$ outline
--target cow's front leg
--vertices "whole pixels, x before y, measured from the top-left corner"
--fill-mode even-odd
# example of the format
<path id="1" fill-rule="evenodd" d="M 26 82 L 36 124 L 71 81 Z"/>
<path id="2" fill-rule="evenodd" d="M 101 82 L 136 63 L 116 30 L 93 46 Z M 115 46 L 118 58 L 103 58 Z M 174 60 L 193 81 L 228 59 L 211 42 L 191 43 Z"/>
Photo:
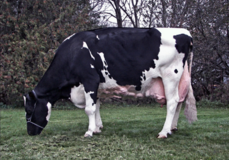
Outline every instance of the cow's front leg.
<path id="1" fill-rule="evenodd" d="M 100 101 L 98 98 L 96 104 L 95 118 L 96 128 L 94 132 L 95 133 L 101 133 L 101 130 L 99 129 L 103 128 L 103 126 L 100 114 Z"/>
<path id="2" fill-rule="evenodd" d="M 93 92 L 91 91 L 87 93 L 85 92 L 86 105 L 85 110 L 86 114 L 88 115 L 89 121 L 88 131 L 85 133 L 84 137 L 91 137 L 93 136 L 93 132 L 97 131 L 96 130 L 96 122 L 95 117 L 96 107 L 96 103 L 94 103 L 94 100 L 93 100 L 91 95 L 96 93 Z"/>

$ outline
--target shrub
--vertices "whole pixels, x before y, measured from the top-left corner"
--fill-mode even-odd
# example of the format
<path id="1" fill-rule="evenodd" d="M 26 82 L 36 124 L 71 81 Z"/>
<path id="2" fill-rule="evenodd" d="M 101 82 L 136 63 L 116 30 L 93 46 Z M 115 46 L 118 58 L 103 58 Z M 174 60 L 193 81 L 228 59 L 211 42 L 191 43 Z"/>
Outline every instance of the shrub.
<path id="1" fill-rule="evenodd" d="M 65 38 L 73 33 L 97 27 L 96 15 L 91 14 L 89 15 L 90 9 L 88 1 L 80 0 L 76 1 L 58 0 L 53 1 L 49 0 L 38 1 L 40 0 L 10 1 L 5 0 L 0 2 L 0 36 L 1 34 L 0 45 L 0 102 L 7 104 L 22 105 L 22 98 L 23 94 L 33 89 L 48 67 L 54 54 L 56 49 Z"/>

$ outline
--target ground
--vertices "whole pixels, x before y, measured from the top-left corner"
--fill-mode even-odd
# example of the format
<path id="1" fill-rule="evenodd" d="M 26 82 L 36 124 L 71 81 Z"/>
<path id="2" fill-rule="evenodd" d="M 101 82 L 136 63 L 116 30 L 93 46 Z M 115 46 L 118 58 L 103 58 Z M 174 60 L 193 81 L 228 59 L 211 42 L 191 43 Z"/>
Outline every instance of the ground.
<path id="1" fill-rule="evenodd" d="M 101 110 L 101 114 L 103 121 L 104 128 L 101 134 L 95 135 L 91 138 L 83 138 L 84 133 L 87 129 L 88 123 L 88 119 L 83 110 L 69 108 L 67 107 L 53 109 L 49 123 L 40 136 L 29 136 L 26 131 L 26 125 L 24 109 L 1 109 L 1 140 L 0 145 L 1 159 L 76 159 L 167 159 L 229 159 L 229 108 L 198 107 L 198 121 L 191 125 L 186 121 L 182 110 L 177 132 L 164 140 L 155 138 L 162 127 L 166 116 L 166 111 L 165 107 L 161 108 L 158 104 L 148 105 L 123 105 L 102 105 Z"/>

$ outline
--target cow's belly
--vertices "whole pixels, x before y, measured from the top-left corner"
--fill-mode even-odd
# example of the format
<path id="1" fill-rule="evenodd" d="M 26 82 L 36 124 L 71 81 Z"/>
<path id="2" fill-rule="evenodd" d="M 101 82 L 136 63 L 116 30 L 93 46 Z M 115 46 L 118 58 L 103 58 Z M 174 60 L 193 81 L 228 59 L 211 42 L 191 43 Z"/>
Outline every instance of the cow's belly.
<path id="1" fill-rule="evenodd" d="M 161 78 L 152 78 L 152 79 L 145 81 L 142 85 L 142 90 L 140 91 L 136 91 L 135 88 L 137 86 L 131 85 L 123 86 L 119 86 L 114 79 L 109 79 L 111 80 L 106 82 L 108 83 L 101 83 L 99 87 L 98 96 L 99 97 L 105 95 L 106 98 L 109 98 L 123 96 L 144 97 L 144 96 L 154 98 L 158 103 L 162 104 L 166 104 L 166 99 L 165 95 L 164 86 Z M 190 83 L 190 75 L 188 71 L 188 67 L 186 62 L 182 76 L 180 80 L 178 89 L 179 95 L 179 102 L 183 102 L 185 100 L 185 96 L 187 95 Z M 85 98 L 84 89 L 83 85 L 81 85 L 77 87 L 73 87 L 70 94 L 70 98 L 73 103 L 78 107 L 81 108 L 85 108 Z"/>
<path id="2" fill-rule="evenodd" d="M 135 88 L 136 86 L 131 85 L 125 86 L 118 86 L 116 83 L 116 87 L 110 88 L 109 89 L 107 88 L 104 89 L 100 88 L 99 93 L 99 95 L 105 95 L 107 99 L 108 98 L 120 96 L 126 96 L 141 97 L 145 97 L 143 96 L 154 98 L 156 101 L 157 102 L 161 104 L 166 104 L 166 98 L 164 88 L 164 86 L 161 78 L 153 78 L 149 81 L 147 81 L 141 86 L 144 86 L 141 91 L 136 91 Z M 184 101 L 189 89 L 190 81 L 190 75 L 188 71 L 188 67 L 186 62 L 182 76 L 180 80 L 178 89 L 179 95 L 179 102 L 183 102 Z M 116 96 L 113 95 L 115 94 Z"/>

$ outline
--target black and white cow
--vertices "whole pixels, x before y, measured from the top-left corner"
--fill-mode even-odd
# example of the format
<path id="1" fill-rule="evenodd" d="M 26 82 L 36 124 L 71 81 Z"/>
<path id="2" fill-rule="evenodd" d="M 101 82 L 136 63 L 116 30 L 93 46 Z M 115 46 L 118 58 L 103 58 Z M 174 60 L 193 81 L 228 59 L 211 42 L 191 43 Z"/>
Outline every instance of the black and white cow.
<path id="1" fill-rule="evenodd" d="M 24 96 L 24 100 L 26 113 L 27 127 L 27 131 L 29 135 L 35 135 L 40 134 L 42 130 L 47 124 L 49 120 L 51 112 L 51 108 L 58 99 L 69 98 L 78 108 L 84 108 L 89 120 L 89 127 L 85 134 L 85 137 L 91 136 L 102 131 L 99 129 L 103 127 L 99 110 L 100 104 L 97 93 L 99 89 L 114 88 L 128 85 L 135 89 L 136 92 L 146 93 L 149 88 L 152 90 L 152 86 L 158 87 L 156 80 L 161 82 L 166 99 L 167 109 L 167 114 L 164 126 L 158 137 L 161 138 L 166 138 L 167 134 L 171 134 L 171 130 L 176 129 L 177 122 L 179 115 L 181 104 L 179 90 L 180 83 L 183 71 L 187 68 L 187 59 L 189 54 L 192 49 L 192 38 L 190 34 L 186 29 L 164 28 L 141 29 L 127 28 L 106 28 L 76 33 L 65 39 L 58 49 L 50 66 L 38 84 L 33 91 Z M 191 84 L 189 80 L 186 86 L 186 91 L 184 96 L 187 100 L 190 109 L 187 109 L 188 114 L 192 116 L 192 121 L 196 120 L 196 111 L 195 100 L 193 96 Z M 186 72 L 190 75 L 191 68 Z"/>

